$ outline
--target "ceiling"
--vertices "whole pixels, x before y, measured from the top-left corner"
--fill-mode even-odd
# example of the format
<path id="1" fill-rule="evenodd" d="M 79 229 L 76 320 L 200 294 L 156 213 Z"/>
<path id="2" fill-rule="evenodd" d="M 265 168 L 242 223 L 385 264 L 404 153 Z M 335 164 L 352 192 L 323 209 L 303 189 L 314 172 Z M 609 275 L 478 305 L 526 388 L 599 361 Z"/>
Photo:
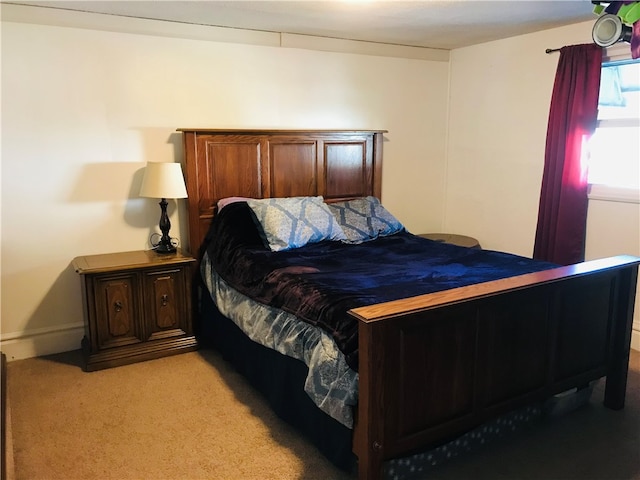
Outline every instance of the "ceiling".
<path id="1" fill-rule="evenodd" d="M 298 34 L 400 45 L 451 49 L 596 19 L 591 1 L 585 0 L 552 1 L 548 0 L 529 1 L 437 0 L 414 1 L 338 0 L 312 1 L 214 1 L 210 0 L 190 1 L 159 0 L 151 1 L 95 0 L 61 1 L 2 1 L 2 3 L 35 5 L 58 9 L 67 9 L 104 14 L 202 25 L 219 26 L 262 31 Z"/>

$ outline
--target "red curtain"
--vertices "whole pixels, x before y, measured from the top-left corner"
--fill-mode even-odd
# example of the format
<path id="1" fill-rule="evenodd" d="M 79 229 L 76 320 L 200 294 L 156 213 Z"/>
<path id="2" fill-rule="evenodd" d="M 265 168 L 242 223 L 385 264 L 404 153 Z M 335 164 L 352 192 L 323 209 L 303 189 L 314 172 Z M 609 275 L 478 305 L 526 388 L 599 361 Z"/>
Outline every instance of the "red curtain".
<path id="1" fill-rule="evenodd" d="M 567 265 L 583 261 L 584 257 L 588 196 L 587 171 L 581 161 L 583 144 L 593 132 L 596 126 L 602 57 L 602 49 L 594 43 L 562 47 L 555 79 L 548 122 L 544 167 L 534 250 L 534 258 Z"/>

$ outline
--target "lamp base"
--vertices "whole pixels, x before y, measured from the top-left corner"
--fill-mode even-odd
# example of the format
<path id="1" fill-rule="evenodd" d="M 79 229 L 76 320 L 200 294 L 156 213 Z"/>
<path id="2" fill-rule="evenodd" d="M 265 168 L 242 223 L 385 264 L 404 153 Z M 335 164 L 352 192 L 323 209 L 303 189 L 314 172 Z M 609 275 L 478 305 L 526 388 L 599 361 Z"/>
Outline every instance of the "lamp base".
<path id="1" fill-rule="evenodd" d="M 172 253 L 176 253 L 176 247 L 172 244 L 169 232 L 171 225 L 170 221 L 167 214 L 167 202 L 165 198 L 162 198 L 159 204 L 161 208 L 161 215 L 159 225 L 162 235 L 159 243 L 154 246 L 155 251 L 161 254 Z"/>
<path id="2" fill-rule="evenodd" d="M 159 244 L 152 249 L 155 251 L 161 254 L 175 253 L 177 250 L 177 248 L 171 244 L 167 245 L 161 244 Z"/>

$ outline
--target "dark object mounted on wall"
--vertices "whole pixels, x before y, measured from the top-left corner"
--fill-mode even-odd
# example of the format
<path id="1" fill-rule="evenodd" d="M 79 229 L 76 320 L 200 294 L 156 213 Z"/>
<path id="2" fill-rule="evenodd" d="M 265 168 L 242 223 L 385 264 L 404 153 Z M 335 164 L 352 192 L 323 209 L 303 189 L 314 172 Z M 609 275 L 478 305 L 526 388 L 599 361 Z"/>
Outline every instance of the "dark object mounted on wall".
<path id="1" fill-rule="evenodd" d="M 620 41 L 631 42 L 632 32 L 632 27 L 624 24 L 618 15 L 612 14 L 605 14 L 600 16 L 593 26 L 592 32 L 592 36 L 594 43 L 602 47 L 609 47 Z"/>
<path id="2" fill-rule="evenodd" d="M 620 41 L 629 42 L 631 55 L 634 60 L 640 58 L 640 1 L 617 1 L 607 2 L 591 1 L 595 5 L 594 13 L 600 16 L 593 27 L 592 36 L 595 44 L 601 47 L 609 47 Z"/>

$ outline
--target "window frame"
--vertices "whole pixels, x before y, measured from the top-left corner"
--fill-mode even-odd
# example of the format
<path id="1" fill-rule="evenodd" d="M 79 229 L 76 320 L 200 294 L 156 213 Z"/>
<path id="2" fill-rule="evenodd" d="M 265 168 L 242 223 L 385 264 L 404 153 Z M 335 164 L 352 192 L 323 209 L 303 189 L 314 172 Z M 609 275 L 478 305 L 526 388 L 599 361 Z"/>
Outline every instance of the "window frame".
<path id="1" fill-rule="evenodd" d="M 588 184 L 588 196 L 589 200 L 596 200 L 640 204 L 640 188 L 625 188 L 602 184 Z M 623 62 L 627 60 L 632 60 L 631 54 L 627 43 L 620 43 L 604 49 L 602 61 L 603 65 L 607 63 L 616 62 Z M 640 119 L 626 118 L 628 119 L 609 119 L 597 121 L 596 128 L 600 128 L 602 123 L 609 127 L 634 127 L 640 125 Z"/>

